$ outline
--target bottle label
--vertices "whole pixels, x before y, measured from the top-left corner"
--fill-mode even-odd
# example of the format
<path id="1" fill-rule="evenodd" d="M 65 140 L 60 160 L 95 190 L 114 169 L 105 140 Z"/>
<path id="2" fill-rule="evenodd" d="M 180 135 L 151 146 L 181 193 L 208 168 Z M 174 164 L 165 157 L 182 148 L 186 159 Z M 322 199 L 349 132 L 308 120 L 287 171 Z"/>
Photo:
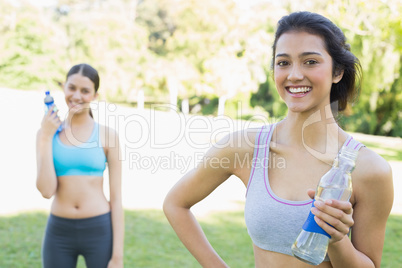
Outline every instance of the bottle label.
<path id="1" fill-rule="evenodd" d="M 331 238 L 331 236 L 326 232 L 318 225 L 314 219 L 314 217 L 315 215 L 310 211 L 309 215 L 302 228 L 304 230 L 309 232 L 318 233 L 325 235 L 329 238 Z M 315 199 L 314 199 L 312 203 L 312 207 L 316 207 L 314 205 Z"/>

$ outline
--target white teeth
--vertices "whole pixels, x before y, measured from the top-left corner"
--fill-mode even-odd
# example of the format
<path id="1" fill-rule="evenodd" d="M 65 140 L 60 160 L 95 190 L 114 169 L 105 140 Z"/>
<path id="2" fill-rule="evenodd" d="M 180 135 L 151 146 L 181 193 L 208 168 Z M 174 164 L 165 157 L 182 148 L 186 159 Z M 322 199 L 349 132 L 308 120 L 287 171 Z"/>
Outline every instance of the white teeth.
<path id="1" fill-rule="evenodd" d="M 292 93 L 305 93 L 310 91 L 312 89 L 309 87 L 297 87 L 299 88 L 290 87 L 289 90 Z"/>

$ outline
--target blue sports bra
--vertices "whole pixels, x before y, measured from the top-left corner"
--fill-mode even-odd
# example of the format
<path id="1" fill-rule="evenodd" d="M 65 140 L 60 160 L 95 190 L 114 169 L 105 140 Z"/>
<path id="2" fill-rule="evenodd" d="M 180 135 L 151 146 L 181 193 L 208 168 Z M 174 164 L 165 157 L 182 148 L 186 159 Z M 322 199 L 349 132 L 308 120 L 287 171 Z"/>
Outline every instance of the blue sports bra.
<path id="1" fill-rule="evenodd" d="M 276 252 L 292 256 L 291 247 L 300 232 L 305 221 L 310 212 L 312 200 L 296 201 L 287 200 L 277 196 L 271 189 L 268 176 L 268 170 L 269 166 L 268 162 L 269 150 L 269 146 L 276 123 L 271 125 L 264 126 L 256 137 L 252 169 L 249 180 L 246 194 L 245 213 L 245 220 L 249 235 L 256 246 L 265 250 Z M 343 146 L 359 150 L 363 145 L 349 136 Z M 325 261 L 330 261 L 327 255 Z"/>
<path id="2" fill-rule="evenodd" d="M 56 173 L 57 176 L 72 176 L 76 175 L 93 176 L 97 176 L 102 177 L 106 166 L 106 157 L 99 136 L 99 125 L 95 122 L 91 136 L 87 141 L 77 146 L 63 144 L 60 139 L 58 133 L 55 134 L 53 138 L 53 160 Z"/>

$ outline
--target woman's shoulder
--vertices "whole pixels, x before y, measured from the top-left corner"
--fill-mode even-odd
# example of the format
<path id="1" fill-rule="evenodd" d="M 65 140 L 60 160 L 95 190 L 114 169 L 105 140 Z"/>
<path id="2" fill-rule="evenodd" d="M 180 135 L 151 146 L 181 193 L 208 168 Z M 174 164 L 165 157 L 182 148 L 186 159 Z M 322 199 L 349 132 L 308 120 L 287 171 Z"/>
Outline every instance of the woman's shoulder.
<path id="1" fill-rule="evenodd" d="M 363 146 L 360 150 L 356 163 L 356 167 L 352 174 L 353 194 L 355 202 L 354 207 L 354 214 L 356 215 L 356 219 L 359 217 L 374 224 L 379 221 L 386 221 L 393 204 L 393 198 L 394 194 L 392 172 L 391 168 L 387 161 L 375 152 Z"/>
<path id="2" fill-rule="evenodd" d="M 117 130 L 108 126 L 95 122 L 96 125 L 97 123 L 100 133 L 105 133 L 109 134 L 118 135 L 118 134 Z"/>
<path id="3" fill-rule="evenodd" d="M 113 128 L 95 122 L 95 124 L 97 124 L 99 128 L 99 137 L 102 143 L 105 148 L 109 148 L 111 145 L 115 145 L 118 144 L 119 136 L 117 131 Z"/>
<path id="4" fill-rule="evenodd" d="M 232 132 L 227 135 L 218 141 L 217 144 L 223 146 L 227 149 L 236 151 L 241 150 L 254 150 L 256 143 L 261 135 L 262 134 L 269 131 L 271 125 L 264 125 L 258 127 L 246 128 L 238 131 Z"/>
<path id="5" fill-rule="evenodd" d="M 234 174 L 244 179 L 249 176 L 242 176 L 241 173 L 246 171 L 242 166 L 252 166 L 248 163 L 252 161 L 255 145 L 256 138 L 262 130 L 262 126 L 258 128 L 246 128 L 238 131 L 230 132 L 215 142 L 206 153 L 203 160 L 199 166 L 202 168 L 208 167 L 215 168 L 219 162 L 219 167 L 231 174 Z"/>
<path id="6" fill-rule="evenodd" d="M 379 184 L 384 183 L 390 180 L 392 181 L 392 171 L 390 166 L 388 162 L 382 157 L 378 154 L 372 150 L 366 147 L 362 147 L 359 152 L 356 162 L 356 167 L 352 174 L 355 177 L 360 181 L 366 183 L 370 183 Z"/>
<path id="7" fill-rule="evenodd" d="M 207 153 L 207 155 L 218 157 L 224 157 L 229 159 L 236 158 L 249 154 L 252 154 L 254 151 L 256 139 L 257 137 L 264 127 L 260 127 L 256 128 L 246 128 L 241 130 L 230 132 L 217 140 L 210 148 Z"/>

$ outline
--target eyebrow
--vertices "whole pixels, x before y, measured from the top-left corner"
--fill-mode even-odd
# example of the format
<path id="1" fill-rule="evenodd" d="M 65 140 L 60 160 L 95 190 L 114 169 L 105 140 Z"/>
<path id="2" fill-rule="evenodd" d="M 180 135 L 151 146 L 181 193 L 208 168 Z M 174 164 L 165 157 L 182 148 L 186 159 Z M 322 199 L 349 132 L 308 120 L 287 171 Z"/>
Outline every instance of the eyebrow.
<path id="1" fill-rule="evenodd" d="M 70 82 L 69 85 L 71 85 L 75 87 L 77 87 L 75 84 Z M 82 88 L 81 89 L 91 90 L 90 89 L 86 87 L 84 87 Z"/>
<path id="2" fill-rule="evenodd" d="M 303 53 L 299 55 L 299 58 L 311 55 L 317 55 L 322 56 L 322 54 L 317 52 L 303 52 Z M 277 54 L 275 57 L 275 58 L 282 57 L 290 57 L 290 55 L 285 53 L 279 53 L 281 54 Z"/>

